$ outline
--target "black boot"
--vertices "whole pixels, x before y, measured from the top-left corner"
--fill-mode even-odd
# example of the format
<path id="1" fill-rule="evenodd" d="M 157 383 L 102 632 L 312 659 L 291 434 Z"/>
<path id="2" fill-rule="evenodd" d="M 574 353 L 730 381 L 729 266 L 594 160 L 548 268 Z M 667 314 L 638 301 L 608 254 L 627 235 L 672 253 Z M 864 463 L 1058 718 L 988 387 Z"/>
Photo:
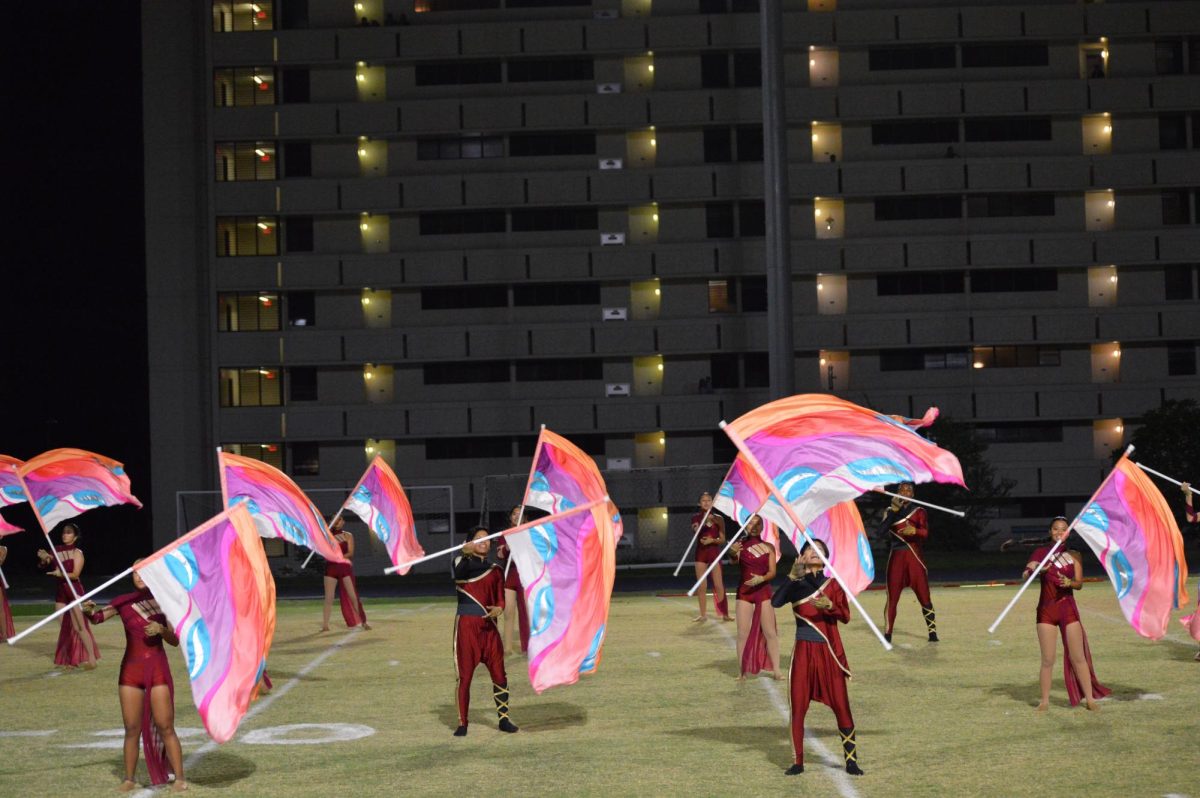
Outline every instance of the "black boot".
<path id="1" fill-rule="evenodd" d="M 839 732 L 841 736 L 844 751 L 845 765 L 846 772 L 852 775 L 862 775 L 863 773 L 857 762 L 857 749 L 855 727 L 843 728 L 839 728 Z"/>
<path id="2" fill-rule="evenodd" d="M 457 737 L 463 737 L 467 735 L 467 731 L 468 729 L 467 725 L 461 725 L 454 731 L 453 735 Z"/>
<path id="3" fill-rule="evenodd" d="M 804 772 L 804 768 L 803 764 L 794 764 L 785 771 L 785 775 L 796 775 L 800 774 Z"/>
<path id="4" fill-rule="evenodd" d="M 506 685 L 503 686 L 493 683 L 493 696 L 499 720 L 498 728 L 503 732 L 510 733 L 514 733 L 518 731 L 518 727 L 512 723 L 508 716 L 509 708 L 509 692 Z"/>
<path id="5" fill-rule="evenodd" d="M 922 611 L 927 626 L 929 642 L 940 642 L 937 633 L 935 613 L 932 605 L 926 607 L 922 606 Z"/>
<path id="6" fill-rule="evenodd" d="M 892 641 L 892 633 L 890 632 L 885 632 L 883 635 L 886 641 L 890 644 Z"/>

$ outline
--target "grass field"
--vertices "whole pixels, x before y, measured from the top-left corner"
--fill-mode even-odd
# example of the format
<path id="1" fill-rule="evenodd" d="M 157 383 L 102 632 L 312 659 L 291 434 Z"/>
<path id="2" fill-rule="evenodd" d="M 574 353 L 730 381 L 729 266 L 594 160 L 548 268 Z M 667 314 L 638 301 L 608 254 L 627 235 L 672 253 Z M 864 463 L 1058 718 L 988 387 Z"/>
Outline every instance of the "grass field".
<path id="1" fill-rule="evenodd" d="M 694 601 L 634 594 L 614 597 L 600 673 L 578 684 L 533 695 L 521 657 L 508 661 L 516 736 L 497 733 L 486 670 L 475 675 L 470 736 L 453 739 L 452 598 L 369 603 L 373 631 L 317 633 L 320 605 L 306 601 L 282 602 L 270 665 L 276 692 L 255 704 L 234 741 L 217 748 L 201 733 L 178 651 L 171 653 L 177 689 L 177 718 L 194 793 L 246 796 L 534 794 L 539 795 L 765 796 L 788 792 L 810 795 L 875 796 L 1055 795 L 1200 797 L 1198 765 L 1200 664 L 1192 661 L 1195 648 L 1177 624 L 1168 639 L 1153 645 L 1137 637 L 1124 622 L 1108 587 L 1095 583 L 1078 595 L 1100 679 L 1115 691 L 1098 715 L 1068 708 L 1057 667 L 1050 713 L 1035 717 L 1038 656 L 1032 625 L 1035 595 L 1026 596 L 993 637 L 985 630 L 1016 588 L 934 589 L 942 643 L 927 645 L 916 602 L 907 596 L 900 609 L 894 652 L 884 652 L 862 622 L 852 622 L 843 635 L 855 677 L 850 686 L 864 777 L 845 776 L 832 713 L 816 703 L 810 710 L 806 774 L 784 777 L 790 759 L 785 685 L 763 678 L 736 683 L 731 624 L 692 624 Z M 124 639 L 118 622 L 96 627 L 103 657 L 98 671 L 60 673 L 50 668 L 55 635 L 47 629 L 0 653 L 0 797 L 107 793 L 120 779 L 119 720 L 115 682 Z M 280 744 L 328 737 L 329 727 L 277 728 L 293 724 L 331 724 L 355 739 L 311 744 Z M 878 620 L 882 616 L 883 593 L 869 591 L 862 599 Z M 790 640 L 792 623 L 781 610 L 781 628 Z"/>

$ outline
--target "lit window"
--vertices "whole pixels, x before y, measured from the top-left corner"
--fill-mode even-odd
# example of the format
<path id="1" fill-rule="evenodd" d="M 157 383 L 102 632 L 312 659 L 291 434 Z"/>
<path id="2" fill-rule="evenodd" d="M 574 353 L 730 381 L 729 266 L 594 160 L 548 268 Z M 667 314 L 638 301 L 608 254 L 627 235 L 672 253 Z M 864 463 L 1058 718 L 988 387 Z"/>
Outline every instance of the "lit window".
<path id="1" fill-rule="evenodd" d="M 255 0 L 255 2 L 235 2 L 231 0 L 213 0 L 212 7 L 213 25 L 212 29 L 214 33 L 250 31 L 266 31 L 274 29 L 273 0 Z"/>
<path id="2" fill-rule="evenodd" d="M 218 142 L 215 146 L 215 178 L 217 182 L 273 180 L 277 177 L 276 165 L 277 161 L 276 146 L 275 142 L 261 141 L 251 142 Z"/>
<path id="3" fill-rule="evenodd" d="M 239 407 L 280 406 L 282 402 L 282 384 L 281 371 L 277 368 L 258 367 L 254 368 L 221 369 L 219 373 L 220 401 L 221 407 Z"/>

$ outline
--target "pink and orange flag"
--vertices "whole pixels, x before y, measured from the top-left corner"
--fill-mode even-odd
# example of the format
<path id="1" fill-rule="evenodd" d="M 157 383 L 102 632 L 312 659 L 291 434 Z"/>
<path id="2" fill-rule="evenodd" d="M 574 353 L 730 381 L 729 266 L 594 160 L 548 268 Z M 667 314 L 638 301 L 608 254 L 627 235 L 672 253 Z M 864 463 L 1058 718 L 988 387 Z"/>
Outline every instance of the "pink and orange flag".
<path id="1" fill-rule="evenodd" d="M 242 503 L 246 504 L 262 538 L 281 538 L 297 545 L 309 548 L 328 561 L 342 563 L 346 561 L 319 511 L 299 487 L 283 472 L 259 460 L 224 452 L 219 452 L 219 465 L 224 503 L 227 508 Z"/>
<path id="2" fill-rule="evenodd" d="M 104 456 L 83 450 L 66 448 L 47 451 L 18 466 L 18 472 L 28 488 L 29 496 L 48 531 L 61 522 L 96 508 L 127 504 L 141 508 L 141 502 L 132 494 L 130 481 L 121 463 Z"/>
<path id="3" fill-rule="evenodd" d="M 28 501 L 17 477 L 17 470 L 24 462 L 7 455 L 0 454 L 0 508 Z M 0 516 L 0 537 L 17 533 L 24 530 L 7 522 Z"/>
<path id="4" fill-rule="evenodd" d="M 247 508 L 240 504 L 216 516 L 133 567 L 148 586 L 179 639 L 187 665 L 195 704 L 209 736 L 219 744 L 232 738 L 256 691 L 272 641 L 274 630 L 274 584 L 258 532 Z"/>
<path id="5" fill-rule="evenodd" d="M 394 566 L 422 557 L 425 553 L 416 538 L 415 522 L 410 504 L 397 477 L 383 458 L 377 455 L 371 463 L 343 507 L 358 516 L 384 545 Z M 406 567 L 398 571 L 402 576 L 411 569 Z"/>
<path id="6" fill-rule="evenodd" d="M 530 619 L 529 672 L 532 687 L 539 693 L 549 687 L 577 682 L 580 674 L 595 673 L 600 660 L 615 574 L 616 543 L 621 534 L 620 512 L 607 496 L 607 487 L 593 459 L 568 440 L 543 428 L 540 434 L 524 502 L 554 514 L 533 527 L 506 536 L 514 565 L 518 568 Z"/>
<path id="7" fill-rule="evenodd" d="M 1129 459 L 1126 453 L 1079 516 L 1074 528 L 1094 552 L 1109 576 L 1122 611 L 1129 623 L 1139 635 L 1156 640 L 1165 636 L 1171 611 L 1187 603 L 1186 581 L 1188 573 L 1180 530 L 1167 503 L 1150 478 Z"/>

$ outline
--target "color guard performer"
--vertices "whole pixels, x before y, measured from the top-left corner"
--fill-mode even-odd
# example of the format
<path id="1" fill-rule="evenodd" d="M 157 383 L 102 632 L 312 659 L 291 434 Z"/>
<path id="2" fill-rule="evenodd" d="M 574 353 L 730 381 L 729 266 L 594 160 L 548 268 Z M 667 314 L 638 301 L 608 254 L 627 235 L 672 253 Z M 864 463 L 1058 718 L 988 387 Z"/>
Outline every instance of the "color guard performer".
<path id="1" fill-rule="evenodd" d="M 4 588 L 3 584 L 0 582 L 0 643 L 15 635 L 15 630 L 11 611 Z M 6 559 L 8 550 L 7 547 L 0 545 L 0 566 L 2 566 Z"/>
<path id="2" fill-rule="evenodd" d="M 1064 647 L 1064 677 L 1071 706 L 1077 706 L 1083 698 L 1089 711 L 1099 711 L 1097 699 L 1109 695 L 1111 691 L 1098 682 L 1093 669 L 1090 651 L 1073 593 L 1082 587 L 1082 561 L 1079 553 L 1061 548 L 1040 572 L 1041 588 L 1036 614 L 1036 629 L 1041 655 L 1040 681 L 1041 699 L 1036 712 L 1047 711 L 1053 669 L 1056 655 L 1055 628 L 1059 629 Z M 1060 516 L 1051 521 L 1050 536 L 1055 543 L 1069 536 L 1069 520 Z M 1032 553 L 1023 574 L 1025 579 L 1035 570 L 1049 551 L 1050 546 L 1043 546 Z"/>
<path id="3" fill-rule="evenodd" d="M 1200 516 L 1195 509 L 1193 496 L 1190 483 L 1184 482 L 1181 486 L 1185 499 L 1185 510 L 1187 523 L 1192 524 L 1200 523 Z M 1200 643 L 1200 589 L 1198 589 L 1197 605 L 1194 612 L 1181 620 L 1193 638 Z M 1195 661 L 1200 662 L 1200 650 L 1198 650 L 1194 658 Z"/>
<path id="4" fill-rule="evenodd" d="M 761 539 L 762 519 L 756 515 L 750 518 L 745 527 L 745 539 L 734 543 L 731 549 L 741 568 L 740 584 L 737 591 L 736 612 L 738 637 L 737 652 L 740 670 L 739 682 L 769 667 L 775 680 L 784 678 L 779 671 L 779 647 L 774 609 L 770 603 L 771 596 L 770 581 L 776 576 L 776 556 L 774 546 Z"/>
<path id="5" fill-rule="evenodd" d="M 517 568 L 509 562 L 510 550 L 504 538 L 500 538 L 496 548 L 497 562 L 504 575 L 504 590 L 506 611 L 503 615 L 505 649 L 506 653 L 517 653 L 517 639 L 519 635 L 519 652 L 527 653 L 530 630 L 523 589 Z M 523 507 L 518 505 L 511 508 L 509 518 L 510 528 L 518 526 L 523 515 Z M 515 614 L 511 611 L 513 607 L 517 608 Z"/>
<path id="6" fill-rule="evenodd" d="M 125 630 L 126 648 L 120 667 L 118 690 L 125 731 L 124 744 L 124 778 L 118 789 L 125 793 L 139 788 L 135 776 L 139 753 L 139 736 L 145 751 L 147 766 L 152 784 L 166 784 L 174 774 L 173 791 L 182 791 L 188 789 L 183 777 L 183 763 L 180 742 L 174 728 L 174 688 L 168 659 L 163 646 L 164 641 L 174 646 L 179 642 L 153 596 L 136 571 L 132 577 L 137 592 L 120 595 L 102 609 L 89 600 L 82 606 L 92 623 L 101 623 L 114 616 L 119 616 Z"/>
<path id="7" fill-rule="evenodd" d="M 789 775 L 803 773 L 804 721 L 810 702 L 814 700 L 829 706 L 834 713 L 842 741 L 846 772 L 860 776 L 863 772 L 858 763 L 855 726 L 848 700 L 847 681 L 851 676 L 837 623 L 848 623 L 850 616 L 846 595 L 838 582 L 823 575 L 823 562 L 811 543 L 806 543 L 789 576 L 789 581 L 776 591 L 771 602 L 774 608 L 791 603 L 796 622 L 795 646 L 789 673 L 792 741 L 795 763 L 785 772 Z M 815 541 L 828 558 L 828 549 L 822 540 Z"/>
<path id="8" fill-rule="evenodd" d="M 55 547 L 59 559 L 44 549 L 38 549 L 39 567 L 47 571 L 48 575 L 58 580 L 55 598 L 56 609 L 60 609 L 85 592 L 80 579 L 85 563 L 84 553 L 76 545 L 80 537 L 78 527 L 74 524 L 68 523 L 63 526 L 60 533 L 62 544 Z M 55 664 L 71 668 L 81 665 L 86 669 L 94 669 L 100 656 L 99 650 L 87 620 L 78 606 L 63 615 L 54 660 Z M 69 576 L 64 576 L 58 565 L 58 560 L 62 560 L 62 567 Z"/>
<path id="9" fill-rule="evenodd" d="M 724 518 L 712 510 L 713 498 L 710 493 L 705 492 L 700 495 L 698 504 L 700 511 L 692 516 L 691 525 L 694 532 L 699 531 L 695 567 L 696 578 L 700 579 L 709 566 L 718 557 L 726 542 Z M 714 608 L 717 615 L 724 621 L 731 621 L 721 568 L 719 564 L 709 575 L 712 585 Z M 698 592 L 699 614 L 693 621 L 702 623 L 707 618 L 707 599 L 705 589 Z M 704 528 L 699 526 L 704 520 Z"/>
<path id="10" fill-rule="evenodd" d="M 487 667 L 492 679 L 492 689 L 501 731 L 511 733 L 519 731 L 509 718 L 509 694 L 505 669 L 503 644 L 495 620 L 504 610 L 504 585 L 502 569 L 486 560 L 490 545 L 490 540 L 475 540 L 489 534 L 485 526 L 474 527 L 454 564 L 454 575 L 458 599 L 453 644 L 457 683 L 457 704 L 460 723 L 453 736 L 466 736 L 468 729 L 468 714 L 471 682 L 475 668 L 481 663 Z"/>
<path id="11" fill-rule="evenodd" d="M 340 516 L 335 519 L 330 529 L 348 563 L 326 562 L 324 581 L 325 596 L 323 610 L 323 623 L 320 631 L 329 631 L 329 623 L 334 593 L 338 589 L 341 612 L 347 627 L 352 628 L 361 625 L 364 630 L 370 630 L 358 591 L 352 563 L 355 550 L 353 535 L 344 529 L 344 521 Z"/>
<path id="12" fill-rule="evenodd" d="M 923 557 L 923 546 L 928 537 L 928 524 L 926 510 L 902 499 L 894 499 L 879 527 L 881 536 L 885 536 L 889 544 L 889 553 L 886 571 L 887 596 L 885 608 L 886 627 L 884 637 L 891 642 L 898 604 L 902 589 L 910 587 L 919 601 L 927 628 L 929 642 L 938 643 L 935 614 L 930 595 L 926 566 Z M 899 485 L 897 493 L 907 497 L 914 496 L 914 483 L 906 482 Z"/>

